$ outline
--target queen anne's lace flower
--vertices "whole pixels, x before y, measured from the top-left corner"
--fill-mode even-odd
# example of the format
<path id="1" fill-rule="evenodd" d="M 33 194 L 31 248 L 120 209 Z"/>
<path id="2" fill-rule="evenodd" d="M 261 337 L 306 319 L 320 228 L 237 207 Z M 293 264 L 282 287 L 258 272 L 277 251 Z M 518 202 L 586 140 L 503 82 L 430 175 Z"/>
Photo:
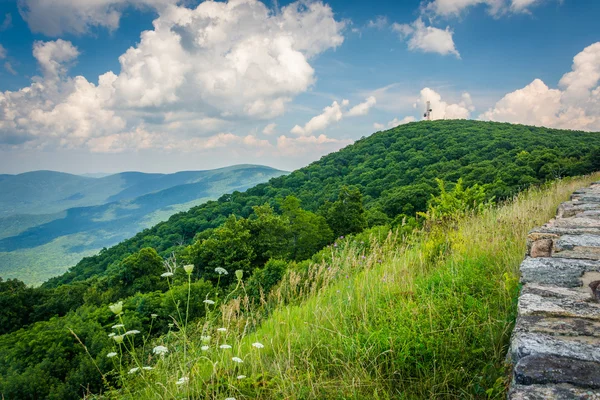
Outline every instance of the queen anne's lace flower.
<path id="1" fill-rule="evenodd" d="M 194 268 L 194 265 L 192 264 L 188 264 L 190 265 L 186 265 L 183 267 L 185 271 L 187 274 L 191 274 Z"/>
<path id="2" fill-rule="evenodd" d="M 123 335 L 133 335 L 138 334 L 141 332 L 138 330 L 130 330 L 124 333 L 126 334 Z"/>
<path id="3" fill-rule="evenodd" d="M 166 272 L 162 274 L 161 273 L 161 277 L 170 277 L 174 275 L 172 272 Z"/>
<path id="4" fill-rule="evenodd" d="M 232 361 L 236 362 L 237 363 L 243 363 L 243 360 L 241 358 L 237 357 L 232 357 Z"/>
<path id="5" fill-rule="evenodd" d="M 120 344 L 121 342 L 122 344 L 124 336 L 122 335 L 116 335 L 111 337 L 113 338 L 111 339 L 115 340 L 115 342 Z"/>
<path id="6" fill-rule="evenodd" d="M 205 343 L 209 342 L 211 338 L 211 336 L 201 336 L 201 341 Z"/>
<path id="7" fill-rule="evenodd" d="M 123 302 L 121 300 L 120 302 L 110 305 L 109 307 L 112 312 L 117 315 L 121 314 L 123 306 Z"/>
<path id="8" fill-rule="evenodd" d="M 132 374 L 138 371 L 139 369 L 139 367 L 133 367 L 135 368 L 131 368 L 128 372 L 130 374 Z"/>
<path id="9" fill-rule="evenodd" d="M 220 328 L 218 328 L 217 331 L 222 332 L 226 332 L 227 330 L 226 328 L 222 327 Z"/>
<path id="10" fill-rule="evenodd" d="M 146 370 L 151 370 L 154 368 L 149 366 L 145 366 L 141 369 Z"/>
<path id="11" fill-rule="evenodd" d="M 201 346 L 201 350 L 203 351 L 207 351 L 209 348 L 209 346 L 205 345 L 203 346 Z"/>
<path id="12" fill-rule="evenodd" d="M 187 377 L 183 377 L 179 379 L 176 383 L 177 385 L 181 385 L 188 382 L 189 380 L 189 378 Z"/>
<path id="13" fill-rule="evenodd" d="M 256 342 L 252 344 L 252 346 L 259 349 L 264 348 L 264 345 L 258 342 Z"/>
<path id="14" fill-rule="evenodd" d="M 215 267 L 215 272 L 220 275 L 228 275 L 228 271 L 225 269 L 221 267 L 217 267 L 216 269 Z"/>
<path id="15" fill-rule="evenodd" d="M 244 375 L 238 375 L 237 378 L 239 380 L 246 378 L 246 376 Z"/>
<path id="16" fill-rule="evenodd" d="M 113 329 L 117 329 L 122 328 L 125 326 L 122 324 L 115 324 L 117 325 L 113 325 L 112 328 Z"/>
<path id="17" fill-rule="evenodd" d="M 205 303 L 210 305 L 214 305 L 216 303 L 213 300 L 207 299 L 203 301 Z"/>
<path id="18" fill-rule="evenodd" d="M 153 353 L 159 355 L 163 355 L 169 352 L 168 348 L 164 346 L 160 345 L 153 348 Z"/>
<path id="19" fill-rule="evenodd" d="M 233 347 L 227 344 L 223 344 L 219 346 L 222 349 L 230 349 Z"/>
<path id="20" fill-rule="evenodd" d="M 111 358 L 117 356 L 117 353 L 115 352 L 111 352 L 107 354 L 106 357 Z"/>

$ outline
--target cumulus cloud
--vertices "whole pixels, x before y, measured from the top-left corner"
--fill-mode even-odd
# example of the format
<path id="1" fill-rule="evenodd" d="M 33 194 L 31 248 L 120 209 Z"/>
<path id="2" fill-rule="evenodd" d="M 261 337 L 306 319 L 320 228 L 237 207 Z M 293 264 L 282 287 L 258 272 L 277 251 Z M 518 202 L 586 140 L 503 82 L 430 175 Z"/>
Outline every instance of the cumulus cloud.
<path id="1" fill-rule="evenodd" d="M 317 131 L 324 129 L 333 123 L 341 120 L 343 116 L 343 108 L 349 105 L 349 100 L 344 100 L 340 103 L 334 101 L 331 106 L 328 106 L 324 108 L 322 113 L 312 118 L 303 127 L 296 125 L 292 128 L 291 133 L 303 136 L 308 136 Z"/>
<path id="2" fill-rule="evenodd" d="M 376 97 L 370 95 L 365 101 L 351 108 L 345 115 L 349 117 L 367 115 L 372 107 L 376 104 Z"/>
<path id="3" fill-rule="evenodd" d="M 33 55 L 38 62 L 45 76 L 53 78 L 66 74 L 68 65 L 69 63 L 77 58 L 79 54 L 78 50 L 71 42 L 58 39 L 59 40 L 49 42 L 37 41 L 33 43 Z"/>
<path id="4" fill-rule="evenodd" d="M 388 129 L 391 128 L 401 125 L 416 121 L 416 118 L 412 116 L 407 116 L 401 119 L 395 118 L 394 119 L 390 121 L 385 125 L 381 123 L 374 123 L 373 126 L 376 129 L 381 130 L 387 127 Z"/>
<path id="5" fill-rule="evenodd" d="M 483 5 L 487 6 L 487 12 L 494 17 L 498 17 L 509 12 L 514 13 L 529 13 L 531 7 L 540 4 L 547 0 L 435 0 L 424 2 L 422 6 L 422 11 L 426 14 L 445 17 L 452 16 L 458 16 L 467 9 L 474 6 Z"/>
<path id="6" fill-rule="evenodd" d="M 367 27 L 370 28 L 378 29 L 380 30 L 385 28 L 388 24 L 388 18 L 385 16 L 380 16 L 382 15 L 378 16 L 373 20 L 369 20 L 367 23 Z"/>
<path id="7" fill-rule="evenodd" d="M 82 0 L 19 0 L 19 12 L 34 33 L 42 33 L 48 36 L 59 36 L 66 33 L 79 34 L 85 34 L 95 27 L 105 28 L 111 31 L 117 29 L 124 9 L 130 6 L 155 9 L 159 11 L 170 5 L 176 4 L 178 0 L 98 0 L 94 1 Z"/>
<path id="8" fill-rule="evenodd" d="M 421 90 L 419 99 L 417 101 L 414 106 L 419 109 L 425 110 L 427 101 L 430 102 L 432 120 L 443 119 L 469 119 L 471 111 L 474 111 L 474 107 L 469 93 L 463 93 L 461 97 L 461 101 L 457 103 L 450 103 L 443 101 L 441 95 L 432 89 L 426 87 Z"/>
<path id="9" fill-rule="evenodd" d="M 30 146 L 88 147 L 98 151 L 153 146 L 167 150 L 171 143 L 185 143 L 203 148 L 206 139 L 225 126 L 247 119 L 267 119 L 281 114 L 293 97 L 309 89 L 316 79 L 311 60 L 322 52 L 339 46 L 343 41 L 344 23 L 336 21 L 330 7 L 320 2 L 303 1 L 290 4 L 274 13 L 258 0 L 232 0 L 228 2 L 203 2 L 193 9 L 156 0 L 164 6 L 153 23 L 154 29 L 143 32 L 137 45 L 128 49 L 119 59 L 121 67 L 118 75 L 109 71 L 99 77 L 97 85 L 81 77 L 68 77 L 68 67 L 75 62 L 79 52 L 70 42 L 61 40 L 34 43 L 34 53 L 44 77 L 34 77 L 31 85 L 18 91 L 0 93 L 0 144 Z M 32 5 L 45 6 L 65 3 L 66 15 L 72 6 L 93 16 L 82 29 L 104 21 L 95 10 L 113 10 L 114 1 L 88 2 L 61 0 L 26 0 L 27 12 L 32 12 Z M 245 141 L 231 141 L 235 145 L 248 146 L 254 139 L 240 135 Z"/>
<path id="10" fill-rule="evenodd" d="M 587 47 L 574 57 L 572 70 L 564 75 L 559 82 L 559 89 L 550 89 L 541 79 L 536 79 L 526 86 L 506 95 L 486 112 L 480 115 L 479 119 L 517 123 L 560 128 L 586 130 L 600 130 L 600 41 Z"/>
<path id="11" fill-rule="evenodd" d="M 409 50 L 426 52 L 431 53 L 437 53 L 443 55 L 453 54 L 459 59 L 461 54 L 456 50 L 453 38 L 453 31 L 448 27 L 441 29 L 430 26 L 426 26 L 421 17 L 420 17 L 411 24 L 402 24 L 394 23 L 391 29 L 399 34 L 401 38 L 407 41 Z"/>
<path id="12" fill-rule="evenodd" d="M 266 125 L 262 131 L 264 135 L 272 135 L 274 132 L 275 134 L 275 129 L 277 125 L 278 124 L 273 123 L 269 123 L 271 124 Z"/>

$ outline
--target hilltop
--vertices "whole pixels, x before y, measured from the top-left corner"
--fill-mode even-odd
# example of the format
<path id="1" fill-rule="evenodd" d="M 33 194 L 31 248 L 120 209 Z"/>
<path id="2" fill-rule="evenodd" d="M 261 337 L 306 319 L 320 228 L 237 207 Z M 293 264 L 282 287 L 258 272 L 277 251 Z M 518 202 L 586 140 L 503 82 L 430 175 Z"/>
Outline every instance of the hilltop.
<path id="1" fill-rule="evenodd" d="M 419 393 L 432 393 L 426 382 L 459 395 L 466 372 L 488 368 L 479 382 L 468 382 L 473 393 L 485 393 L 499 375 L 497 361 L 505 338 L 501 330 L 510 324 L 514 276 L 507 275 L 506 287 L 495 280 L 508 272 L 503 244 L 509 245 L 511 261 L 519 252 L 517 235 L 529 226 L 522 217 L 548 218 L 535 201 L 526 204 L 525 212 L 486 214 L 485 226 L 504 223 L 497 236 L 478 234 L 479 221 L 469 222 L 469 235 L 460 237 L 447 248 L 446 233 L 422 241 L 416 252 L 403 254 L 412 234 L 420 232 L 424 220 L 415 218 L 417 212 L 430 212 L 433 206 L 445 218 L 454 218 L 455 203 L 461 205 L 461 219 L 509 199 L 526 188 L 563 177 L 587 174 L 600 165 L 600 134 L 475 121 L 425 121 L 378 132 L 289 175 L 278 177 L 242 192 L 234 192 L 182 212 L 94 256 L 84 259 L 64 274 L 33 290 L 16 281 L 1 282 L 0 337 L 0 389 L 6 398 L 48 397 L 64 399 L 79 398 L 83 386 L 96 393 L 106 388 L 98 369 L 104 374 L 115 369 L 114 358 L 108 357 L 118 344 L 107 335 L 128 337 L 126 346 L 137 345 L 122 361 L 134 370 L 129 377 L 125 371 L 104 376 L 116 391 L 121 384 L 143 392 L 145 375 L 134 376 L 142 361 L 154 364 L 161 379 L 181 378 L 178 374 L 187 372 L 188 361 L 180 355 L 199 349 L 204 330 L 227 324 L 238 351 L 246 351 L 250 338 L 239 337 L 249 325 L 267 339 L 277 326 L 294 326 L 302 341 L 297 346 L 280 338 L 272 339 L 282 346 L 269 351 L 275 358 L 263 360 L 268 373 L 255 371 L 247 389 L 270 388 L 264 396 L 294 393 L 294 382 L 301 382 L 299 397 L 312 398 L 333 393 L 351 380 L 343 371 L 356 359 L 361 370 L 346 369 L 347 373 L 361 373 L 365 397 L 383 393 L 397 377 L 390 375 L 399 366 L 410 382 L 424 380 Z M 456 376 L 434 375 L 436 354 L 427 351 L 427 337 L 414 336 L 430 323 L 427 302 L 417 316 L 411 313 L 411 297 L 435 301 L 436 309 L 452 323 L 468 322 L 470 336 L 477 334 L 480 319 L 497 321 L 486 326 L 494 334 L 475 343 L 473 348 L 452 347 L 445 365 L 460 366 L 464 356 L 464 375 Z M 373 290 L 390 277 L 382 268 L 395 265 L 399 257 L 410 257 L 394 275 L 396 280 L 443 266 L 439 276 L 424 277 L 418 292 L 414 287 L 393 285 L 381 296 Z M 466 250 L 478 256 L 459 286 L 444 298 L 429 297 L 441 283 L 456 275 Z M 390 335 L 408 340 L 404 362 L 382 345 Z M 159 366 L 161 358 L 151 352 L 152 345 L 167 345 L 174 354 L 169 363 Z M 317 376 L 318 370 L 305 369 L 313 359 L 336 382 L 332 391 L 327 391 L 327 376 Z M 382 327 L 402 327 L 414 317 L 428 322 L 397 333 Z M 288 385 L 277 378 L 285 365 L 296 364 Z M 479 252 L 488 238 L 494 241 L 493 259 Z M 372 279 L 363 280 L 364 259 L 378 272 Z M 312 295 L 334 283 L 317 308 Z M 314 314 L 324 303 L 338 311 L 335 316 Z M 116 319 L 107 306 L 121 301 L 123 314 Z M 195 388 L 201 390 L 205 370 L 194 370 Z M 285 362 L 281 357 L 283 347 L 301 355 Z M 548 204 L 556 201 L 570 189 L 562 185 Z M 452 337 L 453 343 L 469 343 L 463 334 Z M 221 390 L 211 376 L 206 390 Z M 496 357 L 488 364 L 480 364 L 481 354 Z M 373 370 L 366 367 L 367 360 L 382 360 Z M 503 294 L 478 305 L 497 289 Z M 318 329 L 335 334 L 335 338 L 317 335 Z M 327 352 L 327 339 L 335 343 L 334 353 Z M 445 256 L 455 254 L 457 259 L 444 265 Z M 373 333 L 376 347 L 370 347 L 369 331 Z M 187 330 L 186 320 L 201 331 Z M 307 307 L 287 314 L 308 300 Z M 323 387 L 310 386 L 307 382 L 323 382 Z M 188 273 L 174 266 L 188 264 Z M 241 275 L 245 295 L 239 294 Z M 386 242 L 385 237 L 397 237 L 399 241 Z M 365 308 L 350 306 L 358 303 L 362 300 Z M 386 307 L 387 313 L 378 313 L 378 307 Z M 222 382 L 232 385 L 229 374 Z M 318 326 L 301 325 L 313 320 Z M 120 331 L 122 322 L 130 334 Z M 415 374 L 412 366 L 423 365 Z M 501 316 L 487 314 L 497 309 Z M 211 309 L 206 299 L 216 302 Z M 169 390 L 178 386 L 168 381 Z M 437 328 L 431 332 L 443 338 Z M 511 233 L 510 241 L 501 235 Z"/>

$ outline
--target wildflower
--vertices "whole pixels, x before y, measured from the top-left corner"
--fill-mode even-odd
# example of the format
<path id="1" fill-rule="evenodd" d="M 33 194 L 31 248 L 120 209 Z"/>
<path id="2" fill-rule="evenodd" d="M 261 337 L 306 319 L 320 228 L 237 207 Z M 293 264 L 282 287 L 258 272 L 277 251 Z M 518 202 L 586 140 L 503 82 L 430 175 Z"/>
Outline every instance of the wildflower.
<path id="1" fill-rule="evenodd" d="M 239 281 L 241 281 L 243 277 L 243 270 L 236 270 L 235 273 L 236 276 Z"/>
<path id="2" fill-rule="evenodd" d="M 210 305 L 214 305 L 216 303 L 213 300 L 207 299 L 203 301 L 205 303 Z"/>
<path id="3" fill-rule="evenodd" d="M 211 338 L 211 336 L 201 336 L 201 341 L 205 343 L 209 342 Z"/>
<path id="4" fill-rule="evenodd" d="M 170 328 L 171 328 L 175 325 L 173 323 L 169 323 L 168 326 Z"/>
<path id="5" fill-rule="evenodd" d="M 179 379 L 176 383 L 177 385 L 181 385 L 188 382 L 189 380 L 189 378 L 187 377 L 181 377 L 183 378 L 179 378 Z"/>
<path id="6" fill-rule="evenodd" d="M 220 275 L 227 275 L 228 273 L 229 272 L 225 269 L 221 267 L 217 267 L 216 269 L 215 267 L 215 272 Z"/>
<path id="7" fill-rule="evenodd" d="M 113 304 L 109 306 L 110 310 L 115 314 L 118 315 L 122 313 L 123 303 L 121 300 L 120 302 L 116 303 Z"/>
<path id="8" fill-rule="evenodd" d="M 107 354 L 106 357 L 111 358 L 117 356 L 117 353 L 115 352 L 111 352 Z"/>
<path id="9" fill-rule="evenodd" d="M 344 238 L 343 234 L 341 237 L 340 235 L 340 239 L 344 239 Z"/>
<path id="10" fill-rule="evenodd" d="M 109 339 L 110 338 L 116 335 L 114 332 L 112 332 L 108 334 Z"/>
<path id="11" fill-rule="evenodd" d="M 174 275 L 172 272 L 166 272 L 162 274 L 161 273 L 161 277 L 170 277 Z"/>
<path id="12" fill-rule="evenodd" d="M 229 397 L 224 400 L 235 400 L 237 399 L 233 397 Z"/>
<path id="13" fill-rule="evenodd" d="M 223 344 L 219 346 L 222 349 L 231 349 L 232 347 L 232 346 L 225 344 Z"/>
<path id="14" fill-rule="evenodd" d="M 126 334 L 123 335 L 133 335 L 138 334 L 141 332 L 138 330 L 130 330 L 124 333 Z"/>
<path id="15" fill-rule="evenodd" d="M 186 265 L 183 267 L 185 271 L 188 275 L 191 274 L 194 268 L 194 265 L 192 264 L 188 264 L 190 265 Z"/>
<path id="16" fill-rule="evenodd" d="M 236 379 L 240 380 L 246 378 L 246 376 L 244 375 L 240 375 L 236 377 L 238 378 Z"/>
<path id="17" fill-rule="evenodd" d="M 119 344 L 123 342 L 123 340 L 124 336 L 122 335 L 116 335 L 111 337 L 115 340 L 115 342 Z"/>
<path id="18" fill-rule="evenodd" d="M 112 328 L 113 329 L 123 328 L 125 326 L 122 324 L 115 324 L 117 325 L 113 325 Z"/>
<path id="19" fill-rule="evenodd" d="M 237 357 L 232 357 L 232 361 L 236 362 L 237 363 L 243 363 L 243 360 L 241 358 Z"/>
<path id="20" fill-rule="evenodd" d="M 139 369 L 139 367 L 133 367 L 135 368 L 131 368 L 128 372 L 128 374 L 132 374 L 138 371 Z"/>
<path id="21" fill-rule="evenodd" d="M 203 351 L 207 351 L 209 348 L 209 346 L 205 345 L 203 346 L 201 346 L 201 350 Z"/>
<path id="22" fill-rule="evenodd" d="M 227 330 L 226 328 L 222 327 L 220 328 L 218 328 L 217 331 L 222 332 L 226 332 Z"/>
<path id="23" fill-rule="evenodd" d="M 156 317 L 157 319 L 158 315 L 153 313 L 152 315 L 151 313 L 151 318 L 155 319 Z"/>
<path id="24" fill-rule="evenodd" d="M 154 368 L 149 366 L 145 366 L 141 369 L 146 370 L 151 370 Z"/>
<path id="25" fill-rule="evenodd" d="M 258 342 L 256 342 L 252 344 L 252 346 L 259 349 L 264 348 L 264 345 Z"/>
<path id="26" fill-rule="evenodd" d="M 159 355 L 163 355 L 169 352 L 168 348 L 164 346 L 160 345 L 153 348 L 153 353 Z"/>

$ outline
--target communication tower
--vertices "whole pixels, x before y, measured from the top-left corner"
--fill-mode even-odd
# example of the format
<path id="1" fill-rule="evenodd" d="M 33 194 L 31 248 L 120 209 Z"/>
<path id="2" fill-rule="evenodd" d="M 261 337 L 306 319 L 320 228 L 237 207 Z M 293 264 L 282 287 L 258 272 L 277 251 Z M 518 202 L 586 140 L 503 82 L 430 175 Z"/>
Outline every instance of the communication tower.
<path id="1" fill-rule="evenodd" d="M 424 118 L 429 121 L 430 119 L 431 121 L 431 114 L 432 110 L 430 105 L 430 101 L 427 101 L 426 104 L 426 110 L 424 114 Z"/>

